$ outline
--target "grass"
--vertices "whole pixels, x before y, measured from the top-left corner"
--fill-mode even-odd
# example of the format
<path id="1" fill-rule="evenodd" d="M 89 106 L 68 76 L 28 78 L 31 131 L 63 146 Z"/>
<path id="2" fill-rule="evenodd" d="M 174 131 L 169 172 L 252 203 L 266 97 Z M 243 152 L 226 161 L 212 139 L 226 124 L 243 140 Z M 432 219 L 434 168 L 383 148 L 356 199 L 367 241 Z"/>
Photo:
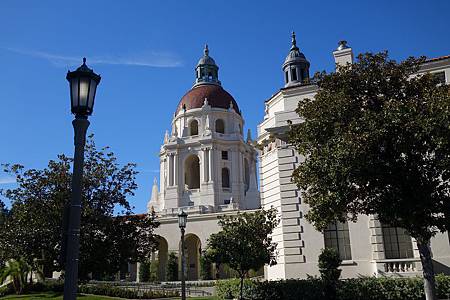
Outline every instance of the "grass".
<path id="1" fill-rule="evenodd" d="M 18 299 L 22 300 L 47 299 L 62 300 L 64 296 L 60 293 L 54 293 L 50 292 L 48 293 L 38 293 L 34 294 L 18 295 L 9 295 L 4 297 L 0 297 L 0 299 Z M 78 294 L 77 299 L 88 300 L 104 300 L 113 299 L 117 300 L 122 298 L 116 298 L 103 296 L 89 295 L 79 295 Z"/>
<path id="2" fill-rule="evenodd" d="M 0 299 L 13 299 L 26 300 L 43 299 L 47 299 L 62 300 L 63 298 L 62 293 L 57 293 L 49 292 L 47 293 L 41 293 L 21 295 L 9 295 L 4 297 L 0 297 Z M 86 300 L 116 300 L 121 299 L 123 298 L 118 298 L 102 296 L 90 295 L 79 295 L 78 294 L 77 299 Z M 192 297 L 194 298 L 189 298 L 187 299 L 198 300 L 215 300 L 219 298 L 213 297 Z M 180 299 L 178 298 L 168 298 L 171 299 Z"/>

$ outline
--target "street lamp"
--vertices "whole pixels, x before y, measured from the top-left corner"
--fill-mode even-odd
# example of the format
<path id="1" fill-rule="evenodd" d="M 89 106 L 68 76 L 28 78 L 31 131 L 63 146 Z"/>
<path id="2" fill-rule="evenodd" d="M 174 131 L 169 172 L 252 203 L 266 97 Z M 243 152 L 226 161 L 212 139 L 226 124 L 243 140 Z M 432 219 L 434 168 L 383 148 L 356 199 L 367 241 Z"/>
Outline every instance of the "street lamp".
<path id="1" fill-rule="evenodd" d="M 186 300 L 185 277 L 185 255 L 184 250 L 185 252 L 184 245 L 184 237 L 187 220 L 187 214 L 182 210 L 178 215 L 178 219 L 179 227 L 181 231 L 181 298 L 182 300 Z"/>
<path id="2" fill-rule="evenodd" d="M 68 71 L 66 78 L 69 82 L 70 86 L 71 100 L 71 112 L 76 116 L 72 122 L 74 129 L 74 142 L 75 148 L 73 169 L 72 182 L 72 192 L 70 206 L 70 212 L 66 246 L 67 248 L 64 289 L 64 300 L 72 300 L 76 299 L 78 275 L 79 241 L 80 229 L 82 180 L 84 159 L 84 150 L 86 139 L 86 132 L 89 125 L 88 116 L 92 114 L 97 85 L 99 84 L 101 77 L 93 72 L 94 71 L 86 66 L 86 58 L 83 58 L 83 64 L 73 72 Z"/>

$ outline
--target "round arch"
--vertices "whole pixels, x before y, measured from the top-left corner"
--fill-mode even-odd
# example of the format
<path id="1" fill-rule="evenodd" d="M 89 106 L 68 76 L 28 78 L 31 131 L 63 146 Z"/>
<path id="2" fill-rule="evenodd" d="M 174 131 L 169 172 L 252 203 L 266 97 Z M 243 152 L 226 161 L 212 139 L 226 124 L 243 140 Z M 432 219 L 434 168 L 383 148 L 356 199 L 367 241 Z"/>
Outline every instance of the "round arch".
<path id="1" fill-rule="evenodd" d="M 194 154 L 190 154 L 186 159 L 184 163 L 184 179 L 185 185 L 187 189 L 199 189 L 200 187 L 200 161 L 198 156 Z"/>
<path id="2" fill-rule="evenodd" d="M 215 122 L 215 130 L 216 132 L 224 134 L 225 132 L 225 124 L 224 120 L 220 119 L 217 119 Z"/>
<path id="3" fill-rule="evenodd" d="M 168 260 L 168 244 L 167 240 L 163 237 L 159 236 L 157 239 L 158 245 L 156 255 L 156 257 L 154 258 L 158 259 L 158 272 L 157 276 L 159 281 L 165 281 L 166 279 L 166 272 Z"/>
<path id="4" fill-rule="evenodd" d="M 192 233 L 190 233 L 185 235 L 185 255 L 186 267 L 185 271 L 186 276 L 186 280 L 193 281 L 200 279 L 200 266 L 201 246 L 201 242 L 199 237 Z M 180 269 L 181 271 L 181 254 L 180 257 Z M 180 255 L 181 253 L 181 240 L 180 242 Z"/>
<path id="5" fill-rule="evenodd" d="M 189 135 L 192 136 L 198 135 L 199 131 L 198 128 L 199 130 L 198 125 L 199 125 L 198 121 L 195 119 L 194 119 L 190 121 L 189 126 Z"/>

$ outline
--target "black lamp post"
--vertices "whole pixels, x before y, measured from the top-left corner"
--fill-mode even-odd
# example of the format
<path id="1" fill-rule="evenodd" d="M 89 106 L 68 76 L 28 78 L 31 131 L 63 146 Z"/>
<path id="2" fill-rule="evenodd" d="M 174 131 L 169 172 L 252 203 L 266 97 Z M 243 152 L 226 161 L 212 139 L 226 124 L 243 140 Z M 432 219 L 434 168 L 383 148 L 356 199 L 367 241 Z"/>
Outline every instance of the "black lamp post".
<path id="1" fill-rule="evenodd" d="M 86 66 L 86 58 L 83 58 L 83 64 L 73 72 L 68 71 L 66 78 L 70 82 L 71 102 L 71 112 L 76 116 L 72 123 L 74 128 L 74 141 L 75 149 L 72 182 L 72 192 L 70 206 L 70 212 L 66 246 L 67 250 L 65 269 L 64 296 L 64 300 L 72 300 L 76 299 L 78 276 L 79 243 L 82 191 L 82 181 L 84 158 L 84 150 L 86 139 L 86 132 L 89 125 L 88 116 L 92 114 L 97 85 L 99 84 L 101 77 L 93 72 L 94 71 Z"/>
<path id="2" fill-rule="evenodd" d="M 178 215 L 178 219 L 179 227 L 181 231 L 181 300 L 186 300 L 185 276 L 185 264 L 184 241 L 184 237 L 187 220 L 187 214 L 182 210 Z"/>

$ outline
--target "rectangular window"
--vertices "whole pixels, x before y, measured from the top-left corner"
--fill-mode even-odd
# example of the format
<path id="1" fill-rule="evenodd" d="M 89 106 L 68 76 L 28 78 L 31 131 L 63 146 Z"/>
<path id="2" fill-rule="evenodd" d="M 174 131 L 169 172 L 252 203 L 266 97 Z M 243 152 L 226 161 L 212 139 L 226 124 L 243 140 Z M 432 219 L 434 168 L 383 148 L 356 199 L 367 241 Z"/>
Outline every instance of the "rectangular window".
<path id="1" fill-rule="evenodd" d="M 385 256 L 386 259 L 395 259 L 412 258 L 414 257 L 411 238 L 405 229 L 397 227 L 391 227 L 386 225 L 382 225 L 383 243 L 384 244 Z"/>
<path id="2" fill-rule="evenodd" d="M 291 69 L 291 77 L 293 81 L 296 81 L 297 79 L 297 73 L 295 68 L 293 69 Z"/>
<path id="3" fill-rule="evenodd" d="M 222 151 L 222 160 L 228 160 L 228 151 Z"/>
<path id="4" fill-rule="evenodd" d="M 224 202 L 224 204 L 230 204 L 230 199 L 225 199 Z"/>
<path id="5" fill-rule="evenodd" d="M 286 71 L 285 74 L 285 83 L 288 83 L 289 80 L 288 75 L 288 71 Z"/>
<path id="6" fill-rule="evenodd" d="M 432 73 L 433 76 L 437 79 L 439 84 L 445 84 L 446 81 L 445 72 L 444 71 L 440 72 Z"/>
<path id="7" fill-rule="evenodd" d="M 344 260 L 352 260 L 351 251 L 351 247 L 349 234 L 348 223 L 335 222 L 328 225 L 324 232 L 325 247 L 330 248 L 334 248 L 338 252 L 341 259 Z"/>

